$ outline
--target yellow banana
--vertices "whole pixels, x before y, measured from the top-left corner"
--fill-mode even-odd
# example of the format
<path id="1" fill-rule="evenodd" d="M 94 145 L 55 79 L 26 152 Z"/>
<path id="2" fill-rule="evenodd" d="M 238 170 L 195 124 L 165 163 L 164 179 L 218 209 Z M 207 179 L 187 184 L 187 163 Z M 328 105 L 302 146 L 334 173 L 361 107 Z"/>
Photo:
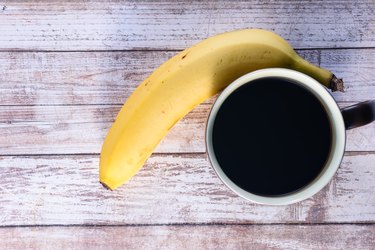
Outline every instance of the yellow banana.
<path id="1" fill-rule="evenodd" d="M 157 69 L 146 79 L 140 85 L 128 99 L 120 111 L 104 142 L 100 157 L 100 182 L 106 187 L 113 190 L 127 181 L 139 170 L 158 144 L 173 125 L 183 117 L 197 105 L 220 91 L 237 78 L 254 70 L 265 68 L 278 67 L 294 69 L 309 75 L 327 87 L 333 90 L 343 90 L 342 81 L 338 79 L 329 71 L 315 66 L 298 56 L 290 45 L 283 39 L 273 32 L 256 29 L 247 29 L 222 34 L 209 38 L 181 52 L 166 62 Z"/>

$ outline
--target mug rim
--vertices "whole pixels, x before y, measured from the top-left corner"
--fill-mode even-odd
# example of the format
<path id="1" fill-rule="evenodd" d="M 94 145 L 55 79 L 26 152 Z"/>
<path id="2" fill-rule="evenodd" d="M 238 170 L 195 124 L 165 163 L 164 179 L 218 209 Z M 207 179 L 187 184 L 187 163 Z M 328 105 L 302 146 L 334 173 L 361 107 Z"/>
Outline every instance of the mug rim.
<path id="1" fill-rule="evenodd" d="M 294 70 L 282 68 L 268 68 L 251 72 L 242 76 L 234 81 L 223 90 L 214 103 L 211 109 L 206 126 L 205 140 L 208 157 L 211 164 L 219 178 L 226 186 L 239 196 L 255 203 L 269 205 L 286 205 L 298 202 L 306 199 L 314 195 L 327 185 L 334 175 L 340 165 L 345 152 L 346 136 L 344 121 L 339 107 L 329 92 L 318 82 L 310 76 Z M 263 196 L 254 194 L 243 189 L 233 182 L 222 170 L 217 160 L 213 149 L 212 138 L 212 133 L 213 127 L 217 113 L 223 103 L 230 94 L 244 84 L 251 84 L 252 81 L 268 77 L 286 78 L 302 86 L 315 96 L 323 106 L 329 118 L 332 131 L 332 142 L 330 154 L 323 169 L 317 177 L 310 183 L 300 189 L 290 193 L 278 196 Z"/>

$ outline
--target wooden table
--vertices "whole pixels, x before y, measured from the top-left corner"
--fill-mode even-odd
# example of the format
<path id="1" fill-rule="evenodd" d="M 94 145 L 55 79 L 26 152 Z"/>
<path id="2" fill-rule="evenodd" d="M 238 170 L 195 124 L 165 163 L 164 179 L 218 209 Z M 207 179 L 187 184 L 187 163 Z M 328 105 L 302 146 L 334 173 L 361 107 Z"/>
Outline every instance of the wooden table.
<path id="1" fill-rule="evenodd" d="M 142 169 L 131 181 L 114 191 L 105 190 L 98 182 L 98 163 L 100 148 L 107 131 L 123 103 L 136 86 L 160 64 L 181 50 L 209 36 L 235 29 L 255 27 L 273 30 L 290 42 L 301 56 L 332 71 L 345 80 L 347 92 L 332 94 L 342 107 L 375 97 L 375 2 L 371 0 L 351 1 L 206 1 L 202 2 L 190 1 L 31 1 L 0 1 L 0 237 L 0 249 L 55 248 L 72 249 L 112 248 L 127 249 L 260 249 L 264 248 L 311 249 L 375 249 L 375 123 L 347 133 L 347 151 L 339 170 L 330 184 L 312 198 L 293 205 L 276 207 L 252 204 L 234 195 L 218 179 L 208 162 L 203 139 L 206 120 L 214 98 L 197 107 L 174 127 Z"/>

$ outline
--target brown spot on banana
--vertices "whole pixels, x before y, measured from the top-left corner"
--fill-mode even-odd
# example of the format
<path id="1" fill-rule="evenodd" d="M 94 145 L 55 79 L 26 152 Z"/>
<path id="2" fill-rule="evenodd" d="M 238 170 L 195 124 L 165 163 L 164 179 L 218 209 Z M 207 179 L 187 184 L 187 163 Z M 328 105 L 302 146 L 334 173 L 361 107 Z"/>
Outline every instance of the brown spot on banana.
<path id="1" fill-rule="evenodd" d="M 187 53 L 183 55 L 181 59 L 185 59 L 189 52 L 187 52 Z"/>

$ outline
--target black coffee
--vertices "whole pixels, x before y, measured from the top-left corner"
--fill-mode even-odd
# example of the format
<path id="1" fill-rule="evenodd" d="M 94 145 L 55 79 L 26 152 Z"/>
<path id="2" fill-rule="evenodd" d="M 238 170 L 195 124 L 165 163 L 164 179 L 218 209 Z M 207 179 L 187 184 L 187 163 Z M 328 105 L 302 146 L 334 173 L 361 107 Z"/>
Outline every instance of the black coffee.
<path id="1" fill-rule="evenodd" d="M 212 136 L 214 153 L 224 173 L 235 183 L 243 189 L 252 193 L 265 196 L 278 196 L 292 192 L 302 188 L 313 181 L 321 172 L 330 153 L 332 133 L 328 117 L 322 105 L 316 97 L 304 88 L 286 79 L 276 78 L 263 78 L 241 86 L 228 97 L 219 109 L 214 123 Z"/>

